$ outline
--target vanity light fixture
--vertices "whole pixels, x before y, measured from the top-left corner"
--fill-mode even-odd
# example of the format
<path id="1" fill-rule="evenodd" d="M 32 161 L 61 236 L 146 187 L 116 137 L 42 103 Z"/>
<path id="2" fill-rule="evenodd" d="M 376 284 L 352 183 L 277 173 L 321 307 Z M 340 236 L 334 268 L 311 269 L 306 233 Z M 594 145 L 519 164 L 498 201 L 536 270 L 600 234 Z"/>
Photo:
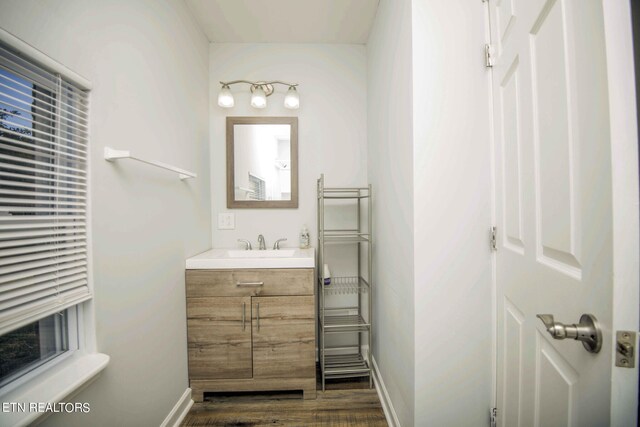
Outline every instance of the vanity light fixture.
<path id="1" fill-rule="evenodd" d="M 299 96 L 295 86 L 290 86 L 285 97 L 284 101 L 284 105 L 286 108 L 293 109 L 298 109 L 299 107 Z"/>
<path id="2" fill-rule="evenodd" d="M 232 94 L 228 85 L 223 85 L 223 86 L 218 96 L 218 105 L 225 108 L 230 108 L 234 106 L 234 99 Z"/>
<path id="3" fill-rule="evenodd" d="M 255 85 L 251 87 L 252 94 L 251 99 L 251 106 L 255 108 L 261 108 L 259 109 L 265 108 L 267 104 L 266 93 L 262 86 Z"/>
<path id="4" fill-rule="evenodd" d="M 218 105 L 225 108 L 229 108 L 233 107 L 234 102 L 233 99 L 233 95 L 232 95 L 228 85 L 223 85 L 218 96 Z"/>
<path id="5" fill-rule="evenodd" d="M 274 91 L 274 85 L 278 84 L 290 87 L 285 95 L 284 104 L 285 108 L 292 109 L 299 109 L 299 95 L 296 88 L 299 84 L 295 83 L 288 83 L 280 81 L 271 81 L 267 82 L 261 81 L 255 82 L 244 80 L 236 80 L 228 82 L 220 82 L 222 87 L 218 96 L 218 106 L 225 108 L 230 108 L 234 106 L 234 99 L 230 89 L 230 85 L 241 83 L 249 84 L 252 95 L 251 98 L 251 105 L 255 108 L 265 108 L 267 104 L 267 97 L 271 95 Z"/>

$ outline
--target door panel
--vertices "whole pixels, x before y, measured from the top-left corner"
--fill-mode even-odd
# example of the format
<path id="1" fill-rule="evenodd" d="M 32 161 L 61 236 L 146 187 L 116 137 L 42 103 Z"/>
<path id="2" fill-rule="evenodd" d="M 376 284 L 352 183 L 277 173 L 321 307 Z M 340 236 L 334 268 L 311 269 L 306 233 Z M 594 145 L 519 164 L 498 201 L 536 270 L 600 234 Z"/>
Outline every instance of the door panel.
<path id="1" fill-rule="evenodd" d="M 611 166 L 607 80 L 602 3 L 596 0 L 502 0 L 489 2 L 492 40 L 497 49 L 492 75 L 493 85 L 496 223 L 498 230 L 496 265 L 497 319 L 497 380 L 498 424 L 504 426 L 596 426 L 609 424 L 610 407 L 612 290 L 612 247 Z M 579 340 L 553 340 L 536 314 L 553 314 L 558 322 L 576 324 L 583 313 L 595 314 L 603 330 L 603 349 L 596 354 L 586 352 Z"/>
<path id="2" fill-rule="evenodd" d="M 518 114 L 519 110 L 518 106 L 520 102 L 518 86 L 519 75 L 519 61 L 516 55 L 500 85 L 500 94 L 502 106 L 503 137 L 504 141 L 502 157 L 503 157 L 502 170 L 504 178 L 503 198 L 502 202 L 505 227 L 504 231 L 505 239 L 504 245 L 521 254 L 523 253 L 524 246 L 522 224 L 522 203 L 521 146 Z"/>
<path id="3" fill-rule="evenodd" d="M 536 186 L 536 207 L 538 254 L 539 261 L 580 279 L 580 266 L 577 253 L 580 249 L 580 211 L 577 198 L 580 193 L 579 164 L 574 147 L 579 134 L 572 119 L 571 91 L 568 80 L 574 71 L 569 69 L 565 52 L 567 46 L 564 34 L 567 30 L 566 15 L 562 13 L 563 2 L 553 0 L 543 7 L 530 34 L 532 70 L 535 162 Z"/>
<path id="4" fill-rule="evenodd" d="M 253 355 L 253 370 L 254 378 L 290 378 L 313 377 L 315 373 L 315 305 L 313 296 L 292 296 L 288 297 L 252 297 Z"/>
<path id="5" fill-rule="evenodd" d="M 535 407 L 535 426 L 577 426 L 574 411 L 576 406 L 578 374 L 554 347 L 550 345 L 548 340 L 538 330 L 537 337 L 537 365 Z"/>
<path id="6" fill-rule="evenodd" d="M 499 33 L 502 40 L 504 40 L 508 36 L 508 32 L 515 20 L 515 15 L 514 0 L 497 0 L 497 12 L 499 29 Z"/>
<path id="7" fill-rule="evenodd" d="M 524 315 L 512 304 L 507 300 L 505 300 L 503 316 L 505 320 L 504 334 L 505 352 L 504 365 L 505 363 L 505 381 L 503 390 L 504 412 L 504 417 L 505 425 L 510 426 L 516 426 L 520 424 L 519 422 L 521 399 L 520 387 L 522 372 L 522 343 L 523 335 L 522 326 L 524 319 Z"/>
<path id="8" fill-rule="evenodd" d="M 190 378 L 207 379 L 229 379 L 252 378 L 251 319 L 250 314 L 251 304 L 250 297 L 208 297 L 206 298 L 188 298 L 187 305 L 187 316 L 189 371 Z M 245 322 L 243 326 L 243 308 L 245 313 Z"/>

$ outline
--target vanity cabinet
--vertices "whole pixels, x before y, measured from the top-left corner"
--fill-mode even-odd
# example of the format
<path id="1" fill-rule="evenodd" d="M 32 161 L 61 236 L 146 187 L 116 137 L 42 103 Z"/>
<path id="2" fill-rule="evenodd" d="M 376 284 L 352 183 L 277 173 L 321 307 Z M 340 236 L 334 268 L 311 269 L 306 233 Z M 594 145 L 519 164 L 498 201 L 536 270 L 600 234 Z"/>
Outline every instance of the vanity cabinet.
<path id="1" fill-rule="evenodd" d="M 315 353 L 315 302 L 313 281 L 314 269 L 186 270 L 186 280 L 189 376 L 194 401 L 202 401 L 204 392 L 288 390 L 302 390 L 305 398 L 316 398 Z"/>

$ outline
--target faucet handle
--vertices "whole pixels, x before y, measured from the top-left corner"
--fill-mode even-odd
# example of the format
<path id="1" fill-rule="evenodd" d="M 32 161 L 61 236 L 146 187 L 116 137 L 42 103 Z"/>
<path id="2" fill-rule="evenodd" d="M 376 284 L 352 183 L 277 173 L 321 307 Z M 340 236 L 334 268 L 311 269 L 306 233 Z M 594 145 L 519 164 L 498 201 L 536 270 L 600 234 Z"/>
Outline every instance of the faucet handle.
<path id="1" fill-rule="evenodd" d="M 238 239 L 239 244 L 240 243 L 244 243 L 245 247 L 245 250 L 252 250 L 252 246 L 250 242 L 251 241 L 249 241 L 245 239 Z"/>
<path id="2" fill-rule="evenodd" d="M 280 242 L 284 241 L 288 241 L 287 240 L 286 238 L 282 238 L 275 241 L 273 248 L 275 250 L 279 250 L 280 248 Z"/>

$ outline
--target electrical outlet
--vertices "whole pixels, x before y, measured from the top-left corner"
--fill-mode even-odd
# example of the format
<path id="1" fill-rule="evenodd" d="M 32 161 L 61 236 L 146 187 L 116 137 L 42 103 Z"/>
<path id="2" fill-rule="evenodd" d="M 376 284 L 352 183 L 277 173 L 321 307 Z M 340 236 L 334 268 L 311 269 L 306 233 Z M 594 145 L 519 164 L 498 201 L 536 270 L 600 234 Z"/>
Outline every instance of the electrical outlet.
<path id="1" fill-rule="evenodd" d="M 221 230 L 230 230 L 235 229 L 235 215 L 234 213 L 230 213 L 226 212 L 228 213 L 219 213 L 218 216 L 218 229 Z"/>

